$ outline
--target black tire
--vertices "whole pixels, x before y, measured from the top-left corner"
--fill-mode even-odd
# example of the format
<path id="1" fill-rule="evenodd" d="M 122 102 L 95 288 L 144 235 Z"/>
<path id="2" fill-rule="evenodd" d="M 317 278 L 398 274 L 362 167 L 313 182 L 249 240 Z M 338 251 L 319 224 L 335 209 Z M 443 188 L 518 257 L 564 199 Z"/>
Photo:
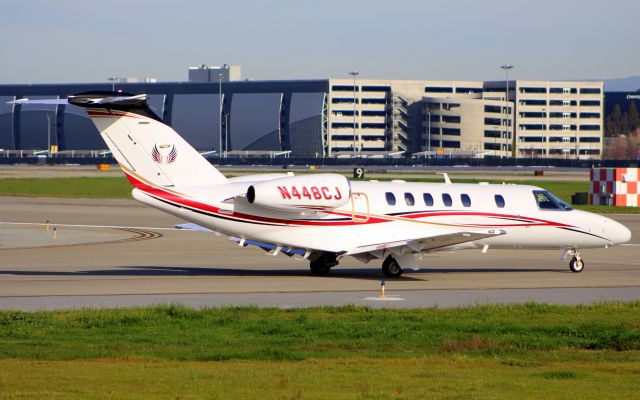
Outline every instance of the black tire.
<path id="1" fill-rule="evenodd" d="M 331 268 L 332 267 L 328 264 L 327 264 L 322 258 L 317 260 L 313 261 L 310 262 L 310 269 L 312 274 L 318 276 L 326 276 L 328 275 Z"/>
<path id="2" fill-rule="evenodd" d="M 384 261 L 382 265 L 382 271 L 384 276 L 388 278 L 397 278 L 401 276 L 403 271 L 399 264 L 393 257 L 389 256 Z"/>
<path id="3" fill-rule="evenodd" d="M 581 259 L 576 258 L 578 257 L 573 257 L 569 265 L 571 271 L 575 273 L 579 273 L 583 271 L 584 267 L 584 261 Z"/>
<path id="4" fill-rule="evenodd" d="M 314 260 L 310 261 L 310 269 L 313 275 L 320 276 L 325 276 L 329 274 L 331 268 L 338 264 L 335 254 L 331 253 L 324 253 Z"/>

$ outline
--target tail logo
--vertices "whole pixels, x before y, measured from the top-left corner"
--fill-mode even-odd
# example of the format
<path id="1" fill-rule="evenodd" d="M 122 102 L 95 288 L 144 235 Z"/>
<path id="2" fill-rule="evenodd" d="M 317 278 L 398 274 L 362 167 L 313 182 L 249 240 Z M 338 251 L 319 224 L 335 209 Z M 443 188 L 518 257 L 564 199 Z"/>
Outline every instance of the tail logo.
<path id="1" fill-rule="evenodd" d="M 152 157 L 154 161 L 158 164 L 171 164 L 176 160 L 177 156 L 177 151 L 175 145 L 171 145 L 165 144 L 159 146 L 154 144 L 152 152 Z M 166 155 L 162 154 L 167 152 L 164 150 L 169 148 L 170 148 L 170 149 Z"/>

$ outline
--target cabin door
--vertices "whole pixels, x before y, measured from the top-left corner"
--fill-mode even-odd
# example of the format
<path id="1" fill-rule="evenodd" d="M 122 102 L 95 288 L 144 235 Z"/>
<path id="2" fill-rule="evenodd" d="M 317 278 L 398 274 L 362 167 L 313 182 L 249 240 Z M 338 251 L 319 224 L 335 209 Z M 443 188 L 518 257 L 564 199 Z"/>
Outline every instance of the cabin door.
<path id="1" fill-rule="evenodd" d="M 351 194 L 352 214 L 352 221 L 359 223 L 364 223 L 369 221 L 369 203 L 367 195 L 364 193 L 358 192 L 354 192 Z"/>

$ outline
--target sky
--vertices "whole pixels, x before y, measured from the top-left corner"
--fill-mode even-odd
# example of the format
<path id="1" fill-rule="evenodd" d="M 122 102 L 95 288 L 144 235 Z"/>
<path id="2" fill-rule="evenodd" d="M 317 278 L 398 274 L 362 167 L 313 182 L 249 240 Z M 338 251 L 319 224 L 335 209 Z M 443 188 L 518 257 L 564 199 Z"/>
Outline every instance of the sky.
<path id="1" fill-rule="evenodd" d="M 186 81 L 188 66 L 200 65 L 241 64 L 243 79 L 259 80 L 280 79 L 349 78 L 348 71 L 359 70 L 361 79 L 500 80 L 505 78 L 500 66 L 506 63 L 514 65 L 509 78 L 547 80 L 620 78 L 640 74 L 640 52 L 638 48 L 640 0 L 315 0 L 229 0 L 225 1 L 205 0 L 20 0 L 0 2 L 0 83 L 104 82 L 108 76 L 154 77 L 161 81 Z"/>

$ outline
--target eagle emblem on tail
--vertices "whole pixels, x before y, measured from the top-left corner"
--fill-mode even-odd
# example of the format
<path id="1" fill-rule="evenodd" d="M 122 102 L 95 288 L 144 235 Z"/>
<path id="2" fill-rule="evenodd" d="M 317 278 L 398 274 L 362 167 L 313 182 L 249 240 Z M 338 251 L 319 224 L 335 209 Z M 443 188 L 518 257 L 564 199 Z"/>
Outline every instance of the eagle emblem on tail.
<path id="1" fill-rule="evenodd" d="M 176 159 L 178 154 L 176 149 L 174 145 L 160 145 L 159 147 L 155 143 L 151 154 L 154 161 L 158 164 L 169 164 L 173 163 Z M 163 149 L 170 148 L 169 152 L 165 155 L 163 155 L 164 151 L 160 150 Z"/>

